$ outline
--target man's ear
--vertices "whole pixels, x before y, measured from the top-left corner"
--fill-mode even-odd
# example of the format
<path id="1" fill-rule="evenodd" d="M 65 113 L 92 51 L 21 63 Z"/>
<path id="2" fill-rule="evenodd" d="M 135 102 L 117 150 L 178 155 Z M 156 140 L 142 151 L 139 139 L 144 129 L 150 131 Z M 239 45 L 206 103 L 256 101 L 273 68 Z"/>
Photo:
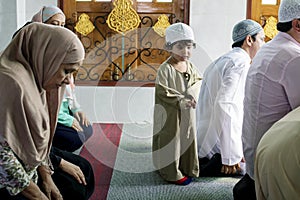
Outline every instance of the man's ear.
<path id="1" fill-rule="evenodd" d="M 296 31 L 300 32 L 300 20 L 296 19 L 295 18 L 292 22 L 292 26 Z"/>
<path id="2" fill-rule="evenodd" d="M 244 41 L 245 41 L 248 46 L 252 46 L 253 40 L 251 36 L 252 35 L 247 35 Z"/>

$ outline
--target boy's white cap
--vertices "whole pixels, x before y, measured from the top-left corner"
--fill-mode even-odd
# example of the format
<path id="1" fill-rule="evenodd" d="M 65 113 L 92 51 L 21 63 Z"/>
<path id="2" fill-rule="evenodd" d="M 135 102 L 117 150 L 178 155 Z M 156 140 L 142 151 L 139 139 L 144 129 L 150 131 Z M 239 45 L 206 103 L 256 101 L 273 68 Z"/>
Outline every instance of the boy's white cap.
<path id="1" fill-rule="evenodd" d="M 172 44 L 178 41 L 187 40 L 195 41 L 194 40 L 194 34 L 192 28 L 186 24 L 182 23 L 175 23 L 171 25 L 166 29 L 166 43 L 168 44 Z"/>
<path id="2" fill-rule="evenodd" d="M 282 23 L 291 21 L 294 19 L 299 19 L 300 17 L 300 0 L 281 0 L 280 6 L 279 7 L 278 16 L 279 22 L 283 22 Z"/>

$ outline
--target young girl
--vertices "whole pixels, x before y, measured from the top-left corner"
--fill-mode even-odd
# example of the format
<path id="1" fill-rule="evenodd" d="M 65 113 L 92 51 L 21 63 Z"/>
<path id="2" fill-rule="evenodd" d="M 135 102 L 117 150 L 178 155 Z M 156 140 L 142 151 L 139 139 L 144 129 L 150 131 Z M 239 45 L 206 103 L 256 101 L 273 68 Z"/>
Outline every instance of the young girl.
<path id="1" fill-rule="evenodd" d="M 195 109 L 200 89 L 200 78 L 196 68 L 187 60 L 190 58 L 192 49 L 195 47 L 193 30 L 188 25 L 181 23 L 176 23 L 166 28 L 166 48 L 170 51 L 171 55 L 159 68 L 157 74 L 155 89 L 154 127 L 153 132 L 153 161 L 162 178 L 169 182 L 181 185 L 187 185 L 192 181 L 192 177 L 198 177 L 199 173 L 199 169 L 196 139 Z"/>

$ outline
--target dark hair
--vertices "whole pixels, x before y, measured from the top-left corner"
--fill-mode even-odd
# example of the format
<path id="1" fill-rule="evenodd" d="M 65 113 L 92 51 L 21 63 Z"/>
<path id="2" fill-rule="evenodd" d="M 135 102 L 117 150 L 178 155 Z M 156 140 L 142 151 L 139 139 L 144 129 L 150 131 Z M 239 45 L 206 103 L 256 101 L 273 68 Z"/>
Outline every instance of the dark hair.
<path id="1" fill-rule="evenodd" d="M 288 21 L 290 22 L 278 22 L 277 25 L 277 30 L 282 32 L 286 32 L 290 30 L 292 27 L 292 21 Z"/>
<path id="2" fill-rule="evenodd" d="M 232 44 L 232 48 L 237 47 L 242 47 L 243 44 L 246 38 L 245 39 L 238 42 L 236 42 Z M 252 40 L 255 41 L 256 41 L 256 37 L 258 33 L 251 35 Z"/>
<path id="3" fill-rule="evenodd" d="M 277 30 L 281 32 L 288 32 L 292 27 L 292 21 L 294 20 L 292 20 L 288 22 L 278 22 L 277 25 Z M 300 18 L 296 19 L 299 20 L 300 20 Z"/>
<path id="4" fill-rule="evenodd" d="M 193 47 L 195 48 L 196 47 L 196 43 L 193 42 L 195 41 L 189 40 L 181 40 L 176 42 L 175 42 L 171 44 L 172 43 L 166 43 L 165 47 L 167 50 L 171 50 L 175 44 L 180 42 L 185 44 L 186 45 L 189 43 L 193 43 Z"/>

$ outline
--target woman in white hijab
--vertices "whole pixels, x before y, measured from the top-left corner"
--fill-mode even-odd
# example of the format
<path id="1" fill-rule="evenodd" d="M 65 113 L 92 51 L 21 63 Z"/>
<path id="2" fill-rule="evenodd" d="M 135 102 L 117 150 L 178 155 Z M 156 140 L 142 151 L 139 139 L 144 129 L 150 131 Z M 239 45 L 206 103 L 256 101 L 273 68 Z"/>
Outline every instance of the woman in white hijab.
<path id="1" fill-rule="evenodd" d="M 8 199 L 12 199 L 16 195 L 30 199 L 62 199 L 62 196 L 54 183 L 51 176 L 52 171 L 49 165 L 48 158 L 57 119 L 57 115 L 61 100 L 61 86 L 69 83 L 70 75 L 78 69 L 84 57 L 84 49 L 80 41 L 76 35 L 70 31 L 64 28 L 51 26 L 38 23 L 33 23 L 21 29 L 1 55 L 0 60 L 0 78 L 2 83 L 0 86 L 0 92 L 6 95 L 0 99 L 0 179 L 0 188 L 1 198 Z M 42 184 L 45 188 L 41 189 L 37 186 L 37 170 L 42 178 Z M 78 178 L 83 177 L 83 174 L 78 174 Z"/>

